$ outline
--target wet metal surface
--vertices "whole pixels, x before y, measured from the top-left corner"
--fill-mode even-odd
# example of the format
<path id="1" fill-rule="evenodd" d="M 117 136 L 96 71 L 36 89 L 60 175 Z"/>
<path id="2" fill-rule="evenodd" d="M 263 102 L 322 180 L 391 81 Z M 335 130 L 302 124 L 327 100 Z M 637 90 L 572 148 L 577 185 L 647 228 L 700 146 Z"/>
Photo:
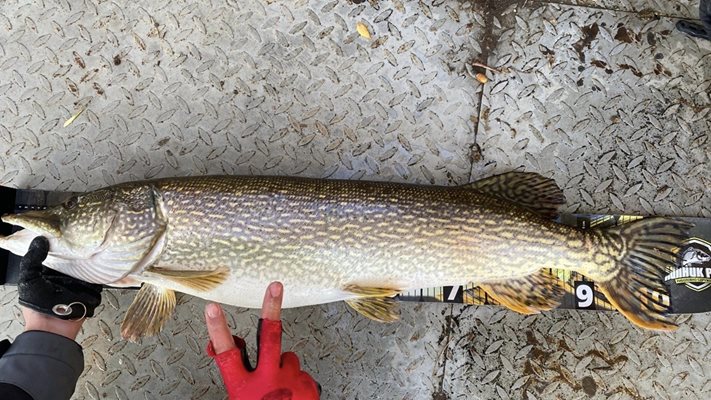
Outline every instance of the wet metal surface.
<path id="1" fill-rule="evenodd" d="M 80 191 L 126 180 L 189 174 L 278 174 L 454 184 L 517 168 L 554 177 L 568 198 L 568 211 L 619 212 L 710 217 L 711 44 L 683 37 L 673 30 L 676 17 L 696 17 L 697 2 L 684 0 L 576 0 L 557 2 L 402 2 L 398 0 L 356 3 L 319 1 L 171 2 L 166 5 L 52 1 L 42 3 L 4 2 L 0 8 L 0 185 Z M 402 304 L 402 322 L 386 325 L 365 320 L 340 303 L 285 311 L 285 348 L 298 352 L 305 368 L 324 386 L 324 398 L 385 399 L 707 398 L 708 315 L 683 317 L 680 331 L 669 334 L 642 332 L 614 313 L 560 311 L 527 318 L 498 308 Z M 203 300 L 184 297 L 162 335 L 137 344 L 121 341 L 118 326 L 134 292 L 107 290 L 98 317 L 87 322 L 79 340 L 86 349 L 86 370 L 77 388 L 75 399 L 224 398 L 218 373 L 204 351 Z M 0 333 L 15 337 L 22 329 L 15 289 L 0 288 Z M 234 332 L 254 338 L 257 312 L 229 308 Z M 361 37 L 355 28 L 361 21 L 372 38 Z M 483 85 L 472 75 L 485 72 L 490 80 Z M 488 65 L 497 71 L 479 70 L 472 62 Z M 67 128 L 62 124 L 84 110 Z"/>

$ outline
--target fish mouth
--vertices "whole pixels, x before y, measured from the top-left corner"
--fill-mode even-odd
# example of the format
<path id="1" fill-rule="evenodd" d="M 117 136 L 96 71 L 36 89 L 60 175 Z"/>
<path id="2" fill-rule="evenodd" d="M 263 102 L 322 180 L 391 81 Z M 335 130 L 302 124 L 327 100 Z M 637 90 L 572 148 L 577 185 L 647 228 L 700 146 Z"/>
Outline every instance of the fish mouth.
<path id="1" fill-rule="evenodd" d="M 33 211 L 23 212 L 25 213 L 3 215 L 0 219 L 3 222 L 21 227 L 39 234 L 43 236 L 47 236 L 55 238 L 61 237 L 60 219 L 58 215 L 44 211 Z"/>

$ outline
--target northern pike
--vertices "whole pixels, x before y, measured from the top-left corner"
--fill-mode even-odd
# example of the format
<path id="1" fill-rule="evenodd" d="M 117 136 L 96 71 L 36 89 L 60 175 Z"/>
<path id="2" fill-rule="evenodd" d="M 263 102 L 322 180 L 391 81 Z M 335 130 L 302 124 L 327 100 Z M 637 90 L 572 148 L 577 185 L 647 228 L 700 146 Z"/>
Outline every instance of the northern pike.
<path id="1" fill-rule="evenodd" d="M 607 299 L 633 323 L 647 329 L 670 330 L 675 328 L 659 295 L 668 294 L 662 280 L 666 270 L 673 268 L 676 252 L 691 226 L 673 219 L 651 218 L 605 230 L 582 230 L 556 223 L 551 219 L 566 199 L 554 181 L 533 173 L 510 172 L 460 186 L 429 186 L 397 183 L 258 176 L 216 176 L 171 178 L 119 184 L 70 198 L 63 204 L 44 210 L 2 216 L 3 221 L 26 228 L 0 240 L 0 246 L 22 256 L 33 238 L 41 234 L 49 239 L 50 251 L 44 265 L 85 281 L 121 287 L 142 286 L 122 322 L 122 336 L 133 339 L 158 333 L 176 305 L 175 291 L 234 306 L 258 308 L 265 288 L 272 281 L 281 281 L 285 289 L 283 307 L 290 308 L 344 300 L 360 314 L 383 322 L 398 319 L 397 303 L 392 297 L 403 291 L 425 287 L 476 284 L 504 306 L 522 313 L 535 313 L 556 307 L 565 293 L 549 267 L 575 271 L 593 279 Z"/>

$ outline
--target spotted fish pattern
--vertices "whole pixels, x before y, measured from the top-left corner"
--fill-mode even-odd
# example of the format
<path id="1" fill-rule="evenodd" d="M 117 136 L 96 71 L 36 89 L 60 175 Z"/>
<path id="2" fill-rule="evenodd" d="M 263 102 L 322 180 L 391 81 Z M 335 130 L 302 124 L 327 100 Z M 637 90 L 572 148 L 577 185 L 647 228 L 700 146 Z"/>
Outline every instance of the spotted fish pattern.
<path id="1" fill-rule="evenodd" d="M 47 265 L 86 280 L 123 286 L 144 284 L 124 323 L 129 338 L 157 332 L 174 305 L 174 290 L 242 307 L 259 307 L 264 289 L 272 281 L 281 281 L 285 288 L 284 307 L 294 307 L 344 300 L 363 315 L 386 322 L 397 319 L 397 303 L 390 298 L 403 291 L 425 287 L 477 284 L 498 302 L 518 312 L 535 313 L 556 307 L 564 293 L 560 280 L 550 269 L 578 272 L 595 280 L 610 303 L 635 323 L 646 328 L 668 330 L 675 325 L 665 317 L 668 306 L 655 301 L 650 294 L 664 291 L 661 274 L 674 262 L 676 249 L 690 227 L 687 223 L 655 217 L 616 228 L 584 230 L 556 223 L 551 218 L 565 199 L 555 182 L 534 173 L 511 172 L 458 187 L 412 185 L 397 183 L 259 176 L 217 176 L 172 178 L 121 184 L 74 198 L 63 205 L 46 211 L 2 217 L 7 221 L 49 235 L 53 253 L 48 258 Z M 0 247 L 29 239 L 29 233 L 0 240 Z"/>

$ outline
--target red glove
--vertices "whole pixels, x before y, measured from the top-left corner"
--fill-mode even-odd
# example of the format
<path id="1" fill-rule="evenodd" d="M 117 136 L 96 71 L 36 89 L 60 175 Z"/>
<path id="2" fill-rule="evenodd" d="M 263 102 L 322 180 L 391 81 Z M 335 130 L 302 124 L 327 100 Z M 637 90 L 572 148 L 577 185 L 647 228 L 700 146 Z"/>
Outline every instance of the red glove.
<path id="1" fill-rule="evenodd" d="M 229 398 L 235 400 L 318 400 L 320 395 L 318 384 L 310 375 L 300 369 L 300 363 L 296 354 L 292 352 L 281 353 L 281 344 L 282 326 L 281 321 L 268 318 L 260 318 L 257 334 L 258 359 L 256 367 L 252 368 L 249 361 L 244 340 L 238 337 L 232 336 L 236 348 L 232 348 L 229 338 L 229 331 L 221 309 L 216 305 L 208 305 L 212 311 L 213 315 L 206 311 L 211 339 L 207 347 L 208 355 L 214 358 L 220 370 Z M 278 319 L 281 300 L 281 285 L 277 283 L 278 297 L 273 297 L 267 292 L 263 309 L 263 317 L 268 316 Z M 213 340 L 223 349 L 230 348 L 217 354 L 213 346 Z"/>

